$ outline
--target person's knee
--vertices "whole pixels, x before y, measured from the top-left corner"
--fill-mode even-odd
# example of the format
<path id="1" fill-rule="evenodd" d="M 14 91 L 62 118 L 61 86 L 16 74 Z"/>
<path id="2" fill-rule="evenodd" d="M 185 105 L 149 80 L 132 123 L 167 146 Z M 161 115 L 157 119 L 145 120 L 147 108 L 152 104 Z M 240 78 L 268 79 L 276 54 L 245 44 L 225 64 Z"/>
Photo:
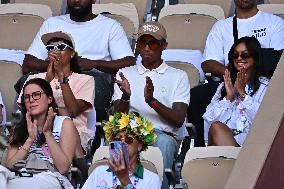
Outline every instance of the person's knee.
<path id="1" fill-rule="evenodd" d="M 217 121 L 215 122 L 213 122 L 210 127 L 209 130 L 209 135 L 212 135 L 210 136 L 218 134 L 220 131 L 222 126 L 221 122 Z"/>

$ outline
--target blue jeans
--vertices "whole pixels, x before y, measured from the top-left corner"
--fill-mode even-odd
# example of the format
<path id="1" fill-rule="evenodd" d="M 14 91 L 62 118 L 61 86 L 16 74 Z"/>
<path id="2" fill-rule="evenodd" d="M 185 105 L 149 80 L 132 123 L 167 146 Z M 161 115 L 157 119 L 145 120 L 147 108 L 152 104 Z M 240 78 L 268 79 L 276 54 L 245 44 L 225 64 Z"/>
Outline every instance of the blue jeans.
<path id="1" fill-rule="evenodd" d="M 172 168 L 174 159 L 176 157 L 178 150 L 178 145 L 176 139 L 171 136 L 165 133 L 160 130 L 156 129 L 154 129 L 154 130 L 157 135 L 157 139 L 153 146 L 157 147 L 161 150 L 163 158 L 164 169 L 167 168 Z M 163 178 L 162 189 L 168 189 L 168 182 L 164 174 Z"/>

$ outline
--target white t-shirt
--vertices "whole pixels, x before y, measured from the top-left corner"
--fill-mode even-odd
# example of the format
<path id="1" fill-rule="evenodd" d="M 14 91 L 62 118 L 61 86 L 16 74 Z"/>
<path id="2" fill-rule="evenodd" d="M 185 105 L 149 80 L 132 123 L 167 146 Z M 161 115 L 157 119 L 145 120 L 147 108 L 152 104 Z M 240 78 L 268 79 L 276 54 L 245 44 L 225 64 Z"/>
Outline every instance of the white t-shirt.
<path id="1" fill-rule="evenodd" d="M 144 93 L 144 89 L 146 82 L 146 76 L 150 77 L 153 83 L 154 87 L 154 92 L 153 96 L 160 102 L 171 109 L 174 102 L 181 102 L 189 105 L 190 97 L 190 87 L 187 74 L 183 71 L 169 66 L 165 63 L 162 63 L 158 68 L 151 70 L 147 69 L 141 64 L 128 67 L 120 69 L 117 74 L 116 77 L 117 80 L 121 80 L 119 72 L 122 72 L 128 81 L 130 85 L 131 93 L 130 101 L 129 110 L 139 112 L 145 118 L 152 121 L 154 128 L 158 129 L 162 131 L 171 132 L 176 136 L 180 135 L 178 133 L 179 129 L 170 124 L 169 122 L 164 119 L 153 109 L 145 102 Z M 122 93 L 117 84 L 114 85 L 114 91 L 113 100 L 121 99 Z"/>
<path id="2" fill-rule="evenodd" d="M 88 178 L 84 185 L 82 189 L 112 189 L 113 187 L 113 173 L 106 170 L 110 167 L 104 165 L 96 168 Z M 159 189 L 161 188 L 160 183 L 160 179 L 158 175 L 144 168 L 143 177 L 143 179 L 139 179 L 137 185 L 136 189 Z M 135 177 L 134 175 L 130 175 L 130 179 L 134 184 Z M 120 184 L 118 179 L 117 184 Z"/>
<path id="3" fill-rule="evenodd" d="M 284 49 L 284 20 L 277 16 L 263 12 L 259 11 L 256 15 L 250 18 L 246 19 L 237 19 L 238 37 L 239 38 L 246 36 L 253 36 L 257 38 L 263 48 L 273 48 L 276 50 L 280 50 Z M 204 60 L 215 60 L 226 65 L 228 64 L 228 54 L 230 49 L 234 42 L 233 31 L 233 16 L 223 20 L 218 21 L 213 27 L 208 35 L 204 52 Z"/>
<path id="4" fill-rule="evenodd" d="M 114 20 L 99 14 L 95 19 L 85 22 L 76 22 L 70 19 L 70 14 L 47 18 L 42 25 L 31 45 L 26 53 L 36 57 L 43 60 L 47 59 L 47 51 L 44 45 L 41 40 L 41 36 L 46 33 L 58 31 L 68 32 L 73 37 L 75 44 L 75 51 L 78 52 L 78 55 L 91 60 L 104 60 L 109 61 L 123 58 L 127 56 L 134 56 L 130 46 L 126 35 L 122 27 L 119 23 Z"/>

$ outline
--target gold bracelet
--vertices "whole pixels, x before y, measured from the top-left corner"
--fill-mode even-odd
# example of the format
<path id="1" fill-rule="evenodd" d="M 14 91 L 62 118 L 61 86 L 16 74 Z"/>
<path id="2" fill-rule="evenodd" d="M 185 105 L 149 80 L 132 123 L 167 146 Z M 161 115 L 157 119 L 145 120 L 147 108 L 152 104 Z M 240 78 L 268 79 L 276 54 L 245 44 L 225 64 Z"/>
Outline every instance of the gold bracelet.
<path id="1" fill-rule="evenodd" d="M 243 94 L 239 94 L 240 98 L 243 99 L 245 98 L 247 94 L 245 93 L 241 93 Z"/>
<path id="2" fill-rule="evenodd" d="M 28 152 L 30 151 L 22 146 L 21 147 L 20 145 L 19 150 L 21 149 L 27 152 Z"/>

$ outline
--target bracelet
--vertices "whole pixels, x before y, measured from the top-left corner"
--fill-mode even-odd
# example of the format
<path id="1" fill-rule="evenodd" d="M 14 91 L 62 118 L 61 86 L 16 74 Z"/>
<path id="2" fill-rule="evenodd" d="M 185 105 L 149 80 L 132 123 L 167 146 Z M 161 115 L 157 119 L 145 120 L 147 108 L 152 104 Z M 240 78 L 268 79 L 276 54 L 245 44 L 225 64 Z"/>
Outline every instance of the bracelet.
<path id="1" fill-rule="evenodd" d="M 125 100 L 121 98 L 120 100 L 125 103 L 129 103 L 131 101 L 129 100 Z"/>
<path id="2" fill-rule="evenodd" d="M 155 99 L 149 103 L 150 107 L 154 109 L 154 110 L 158 108 L 159 106 L 158 101 Z"/>
<path id="3" fill-rule="evenodd" d="M 30 151 L 22 146 L 21 145 L 18 149 L 20 150 L 21 149 L 27 152 L 28 152 Z"/>
<path id="4" fill-rule="evenodd" d="M 243 94 L 239 94 L 240 98 L 243 99 L 245 98 L 247 94 L 245 93 L 241 93 Z"/>

